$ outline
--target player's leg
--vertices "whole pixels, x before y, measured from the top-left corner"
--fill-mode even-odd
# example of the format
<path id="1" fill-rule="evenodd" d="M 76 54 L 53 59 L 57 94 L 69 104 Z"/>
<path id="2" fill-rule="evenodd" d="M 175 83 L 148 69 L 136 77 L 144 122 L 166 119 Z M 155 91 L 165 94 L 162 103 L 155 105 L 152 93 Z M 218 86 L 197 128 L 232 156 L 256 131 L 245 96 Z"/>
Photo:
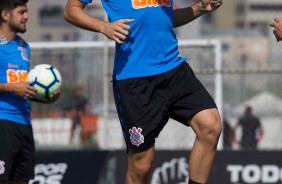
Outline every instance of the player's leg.
<path id="1" fill-rule="evenodd" d="M 0 184 L 28 184 L 29 180 L 34 177 L 34 168 L 35 152 L 33 135 L 31 126 L 24 125 L 17 123 L 9 121 L 4 120 L 0 120 L 0 133 L 1 137 L 0 141 L 0 145 L 6 149 L 0 149 Z"/>
<path id="2" fill-rule="evenodd" d="M 5 120 L 0 120 L 0 136 L 1 134 L 0 144 L 2 149 L 0 149 L 0 183 L 3 184 L 8 184 L 13 178 L 12 179 L 13 174 L 15 171 L 13 165 L 15 164 L 16 156 L 17 152 L 18 154 L 19 148 L 18 143 L 13 140 L 17 140 L 13 124 L 15 124 L 16 123 Z"/>
<path id="3" fill-rule="evenodd" d="M 166 80 L 163 80 L 162 74 L 157 76 L 154 76 L 122 80 L 120 81 L 114 81 L 114 93 L 117 111 L 119 116 L 124 138 L 126 143 L 128 154 L 128 167 L 126 179 L 126 184 L 146 184 L 151 168 L 153 160 L 155 139 L 158 135 L 168 120 L 168 116 L 166 113 L 166 106 L 164 98 L 165 95 L 162 88 L 155 86 L 161 86 L 166 84 Z"/>
<path id="4" fill-rule="evenodd" d="M 75 127 L 75 122 L 73 117 L 71 117 L 71 123 L 70 132 L 69 143 L 73 143 L 73 139 Z"/>
<path id="5" fill-rule="evenodd" d="M 19 154 L 17 154 L 17 162 L 15 165 L 15 172 L 13 175 L 13 179 L 12 184 L 28 184 L 30 180 L 34 178 L 35 155 L 35 146 L 34 141 L 32 127 L 30 126 L 24 125 L 20 125 L 16 127 L 18 132 L 22 131 L 21 132 L 21 136 L 18 141 L 21 142 Z"/>
<path id="6" fill-rule="evenodd" d="M 216 150 L 217 145 L 219 137 L 221 133 L 221 129 L 222 129 L 220 117 L 217 108 L 208 109 L 198 112 L 192 119 L 190 125 L 196 134 L 196 138 L 190 155 L 189 162 L 189 178 L 194 181 L 200 183 L 207 183 L 209 176 L 211 172 Z"/>
<path id="7" fill-rule="evenodd" d="M 146 184 L 150 173 L 153 161 L 154 153 L 154 146 L 149 149 L 143 152 L 139 153 L 129 153 L 128 156 L 128 168 L 126 178 L 126 184 Z"/>
<path id="8" fill-rule="evenodd" d="M 191 126 L 196 134 L 196 138 L 189 161 L 189 178 L 196 183 L 206 183 L 208 180 L 215 154 L 217 142 L 221 132 L 221 123 L 218 111 L 214 101 L 208 92 L 194 74 L 189 64 L 183 63 L 176 71 L 171 78 L 168 89 L 172 89 L 167 93 L 169 94 L 168 99 L 170 99 L 169 110 L 170 117 L 182 123 L 187 126 Z"/>

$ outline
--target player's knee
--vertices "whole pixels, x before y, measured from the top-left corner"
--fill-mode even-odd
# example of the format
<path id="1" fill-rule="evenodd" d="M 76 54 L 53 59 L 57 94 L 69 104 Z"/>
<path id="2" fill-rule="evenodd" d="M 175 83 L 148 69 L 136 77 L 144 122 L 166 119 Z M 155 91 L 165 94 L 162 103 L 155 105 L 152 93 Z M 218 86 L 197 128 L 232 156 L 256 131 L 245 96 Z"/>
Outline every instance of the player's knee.
<path id="1" fill-rule="evenodd" d="M 148 178 L 151 168 L 151 164 L 147 163 L 141 163 L 137 164 L 134 164 L 133 168 L 131 164 L 131 166 L 127 171 L 126 183 L 131 183 L 129 184 L 138 183 L 147 183 L 145 182 L 149 179 Z"/>
<path id="2" fill-rule="evenodd" d="M 218 140 L 222 132 L 222 124 L 220 120 L 217 120 L 216 122 L 215 120 L 212 128 L 212 131 L 214 135 L 214 136 L 216 139 L 217 140 Z"/>
<path id="3" fill-rule="evenodd" d="M 143 152 L 129 155 L 129 166 L 128 171 L 136 177 L 141 178 L 141 179 L 145 177 L 145 179 L 148 175 L 151 169 L 153 161 L 154 155 L 154 147 L 151 147 L 151 148 Z"/>
<path id="4" fill-rule="evenodd" d="M 222 130 L 222 125 L 220 120 L 216 118 L 212 118 L 206 121 L 204 125 L 201 129 L 198 135 L 197 135 L 199 138 L 204 140 L 213 144 L 217 142 L 221 134 Z"/>
<path id="5" fill-rule="evenodd" d="M 148 174 L 150 172 L 152 165 L 152 163 L 148 162 L 141 162 L 143 163 L 138 162 L 140 163 L 135 163 L 134 165 L 134 169 L 137 175 L 143 176 L 144 174 L 144 176 Z"/>

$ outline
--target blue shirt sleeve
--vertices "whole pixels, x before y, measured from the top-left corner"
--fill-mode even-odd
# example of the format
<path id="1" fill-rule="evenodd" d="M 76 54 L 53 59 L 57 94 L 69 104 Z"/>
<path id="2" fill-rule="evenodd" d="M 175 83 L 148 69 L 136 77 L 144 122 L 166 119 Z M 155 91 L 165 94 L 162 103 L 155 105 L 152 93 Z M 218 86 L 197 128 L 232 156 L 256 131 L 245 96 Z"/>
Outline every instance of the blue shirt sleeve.
<path id="1" fill-rule="evenodd" d="M 93 1 L 91 0 L 79 0 L 82 2 L 87 3 L 91 3 Z"/>

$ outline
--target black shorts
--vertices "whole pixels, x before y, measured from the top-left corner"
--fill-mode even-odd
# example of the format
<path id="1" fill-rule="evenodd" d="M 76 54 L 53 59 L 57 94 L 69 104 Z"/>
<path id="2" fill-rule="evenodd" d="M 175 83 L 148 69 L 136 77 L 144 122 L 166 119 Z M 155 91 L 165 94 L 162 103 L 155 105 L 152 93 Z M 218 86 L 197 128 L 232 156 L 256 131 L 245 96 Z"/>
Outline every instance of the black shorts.
<path id="1" fill-rule="evenodd" d="M 157 137 L 167 122 L 169 118 L 176 120 L 189 127 L 188 120 L 196 113 L 205 109 L 217 108 L 213 99 L 201 83 L 195 76 L 191 68 L 188 63 L 184 62 L 177 67 L 169 71 L 159 75 L 121 80 L 115 81 L 113 86 L 116 106 L 128 151 L 135 153 L 144 151 L 153 146 Z"/>
<path id="2" fill-rule="evenodd" d="M 35 151 L 34 141 L 33 134 L 31 126 L 24 125 L 17 123 L 12 122 L 5 120 L 0 120 L 0 177 L 0 181 L 27 181 L 34 178 Z"/>

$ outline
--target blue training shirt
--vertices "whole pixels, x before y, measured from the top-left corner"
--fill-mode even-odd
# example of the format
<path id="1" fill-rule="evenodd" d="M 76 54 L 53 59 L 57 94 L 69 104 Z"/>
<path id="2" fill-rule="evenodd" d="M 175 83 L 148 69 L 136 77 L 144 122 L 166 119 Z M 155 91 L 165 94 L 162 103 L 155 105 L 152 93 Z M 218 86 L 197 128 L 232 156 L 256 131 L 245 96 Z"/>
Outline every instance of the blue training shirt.
<path id="1" fill-rule="evenodd" d="M 174 0 L 101 0 L 102 3 L 108 15 L 109 21 L 112 22 L 122 19 L 135 19 L 135 21 L 129 24 L 132 30 L 123 44 L 116 44 L 116 49 L 113 76 L 118 80 L 130 78 L 149 76 L 163 73 L 174 68 L 187 59 L 188 58 L 182 58 L 178 50 L 178 40 L 173 29 L 174 17 L 172 5 Z M 82 2 L 87 3 L 91 3 L 93 0 L 79 0 Z"/>
<path id="2" fill-rule="evenodd" d="M 0 36 L 0 83 L 13 83 L 23 81 L 25 81 L 27 77 L 29 67 L 30 53 L 30 49 L 27 43 L 22 39 L 18 36 L 16 36 L 16 39 L 12 41 L 8 41 L 4 38 Z M 30 108 L 29 101 L 24 99 L 21 97 L 13 93 L 0 93 L 0 119 L 12 121 L 18 123 L 27 125 L 31 125 Z"/>

